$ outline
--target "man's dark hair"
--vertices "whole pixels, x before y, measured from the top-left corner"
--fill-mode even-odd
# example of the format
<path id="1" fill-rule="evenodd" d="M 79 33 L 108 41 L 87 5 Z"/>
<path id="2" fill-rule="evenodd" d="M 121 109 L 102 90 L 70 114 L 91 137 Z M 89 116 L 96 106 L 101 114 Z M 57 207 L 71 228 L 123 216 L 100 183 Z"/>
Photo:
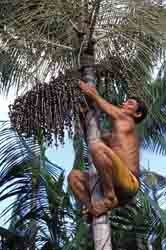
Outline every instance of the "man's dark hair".
<path id="1" fill-rule="evenodd" d="M 147 116 L 148 110 L 147 106 L 146 106 L 145 102 L 142 101 L 141 98 L 134 96 L 132 96 L 127 99 L 132 99 L 136 100 L 138 104 L 138 108 L 136 112 L 139 113 L 143 114 L 139 117 L 137 118 L 135 118 L 135 122 L 138 123 L 139 123 Z"/>

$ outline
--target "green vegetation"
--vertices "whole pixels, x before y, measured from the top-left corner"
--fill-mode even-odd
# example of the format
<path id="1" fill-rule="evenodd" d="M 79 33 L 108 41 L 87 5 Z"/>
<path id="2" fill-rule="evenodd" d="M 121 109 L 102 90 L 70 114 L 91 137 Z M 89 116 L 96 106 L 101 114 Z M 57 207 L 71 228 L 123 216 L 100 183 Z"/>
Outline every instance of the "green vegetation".
<path id="1" fill-rule="evenodd" d="M 76 157 L 74 167 L 84 168 L 84 163 L 78 112 L 81 99 L 81 94 L 78 88 L 78 80 L 81 76 L 79 70 L 83 66 L 87 64 L 95 66 L 97 77 L 97 88 L 100 94 L 110 101 L 118 103 L 128 95 L 139 95 L 145 100 L 149 108 L 149 115 L 142 125 L 138 128 L 141 141 L 143 147 L 158 153 L 166 153 L 165 133 L 166 129 L 165 60 L 165 31 L 166 13 L 163 1 L 123 0 L 74 0 L 70 1 L 40 0 L 9 0 L 0 2 L 0 92 L 6 96 L 12 88 L 20 95 L 10 108 L 11 124 L 4 124 L 0 131 L 0 201 L 5 200 L 10 197 L 14 197 L 14 202 L 4 209 L 1 216 L 5 215 L 8 211 L 12 211 L 9 230 L 0 228 L 0 249 L 5 250 L 32 250 L 36 249 L 51 250 L 92 250 L 93 246 L 91 228 L 87 226 L 80 214 L 78 204 L 74 201 L 70 191 L 64 189 L 64 176 L 63 169 L 52 163 L 45 157 L 45 151 L 50 144 L 64 143 L 64 130 L 69 131 L 69 136 L 73 138 Z M 165 211 L 160 208 L 159 203 L 161 199 L 165 200 L 165 178 L 147 171 L 142 171 L 142 187 L 134 201 L 124 208 L 115 209 L 110 215 L 110 225 L 113 230 L 113 249 L 122 250 L 136 249 L 141 250 L 148 249 L 148 244 L 152 244 L 155 250 L 165 249 L 166 244 Z M 157 65 L 161 66 L 157 76 L 153 78 L 153 72 Z M 87 56 L 87 52 L 91 54 L 94 48 L 94 59 L 91 55 Z M 105 126 L 111 126 L 105 122 Z"/>

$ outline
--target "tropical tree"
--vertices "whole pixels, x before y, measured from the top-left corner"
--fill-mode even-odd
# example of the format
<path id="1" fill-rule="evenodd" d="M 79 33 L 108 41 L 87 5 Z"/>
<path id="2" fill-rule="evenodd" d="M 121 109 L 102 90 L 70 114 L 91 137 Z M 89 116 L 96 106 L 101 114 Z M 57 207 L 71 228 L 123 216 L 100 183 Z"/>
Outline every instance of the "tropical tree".
<path id="1" fill-rule="evenodd" d="M 0 3 L 1 11 L 0 15 L 1 21 L 1 53 L 6 63 L 1 68 L 1 89 L 7 92 L 14 83 L 17 90 L 28 87 L 28 83 L 35 86 L 16 100 L 10 111 L 10 117 L 13 125 L 21 133 L 25 133 L 27 137 L 35 134 L 35 138 L 40 130 L 48 143 L 52 143 L 52 135 L 54 134 L 56 143 L 60 140 L 63 144 L 64 134 L 64 128 L 68 129 L 70 137 L 73 132 L 73 124 L 75 134 L 81 134 L 79 120 L 79 105 L 82 101 L 86 102 L 85 98 L 81 95 L 77 86 L 78 78 L 82 77 L 88 81 L 96 82 L 98 90 L 109 99 L 118 95 L 119 99 L 125 98 L 128 94 L 141 92 L 141 94 L 149 102 L 149 85 L 152 68 L 164 55 L 165 46 L 164 41 L 164 28 L 165 10 L 161 1 L 125 1 L 108 1 L 104 0 L 88 1 L 65 1 L 56 3 L 49 1 L 25 0 L 21 2 L 10 0 L 6 3 Z M 157 139 L 161 141 L 162 145 L 166 142 L 161 140 L 160 124 L 153 129 L 151 125 L 151 133 L 147 137 L 153 146 L 155 132 Z M 165 118 L 158 111 L 154 114 L 150 112 L 154 122 L 159 118 L 165 126 Z M 43 82 L 47 75 L 50 79 L 49 84 Z M 145 138 L 146 128 L 142 132 Z"/>

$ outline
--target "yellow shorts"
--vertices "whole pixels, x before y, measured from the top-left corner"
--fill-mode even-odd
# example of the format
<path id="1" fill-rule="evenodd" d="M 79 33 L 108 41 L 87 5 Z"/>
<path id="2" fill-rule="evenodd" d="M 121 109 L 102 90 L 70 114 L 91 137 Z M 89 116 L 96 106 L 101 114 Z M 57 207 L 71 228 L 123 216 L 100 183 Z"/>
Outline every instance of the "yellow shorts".
<path id="1" fill-rule="evenodd" d="M 112 168 L 113 176 L 112 176 L 115 189 L 115 191 L 119 200 L 119 202 L 122 201 L 122 203 L 132 198 L 137 192 L 139 188 L 140 184 L 138 179 L 131 171 L 123 162 L 116 153 L 111 150 L 113 167 Z"/>

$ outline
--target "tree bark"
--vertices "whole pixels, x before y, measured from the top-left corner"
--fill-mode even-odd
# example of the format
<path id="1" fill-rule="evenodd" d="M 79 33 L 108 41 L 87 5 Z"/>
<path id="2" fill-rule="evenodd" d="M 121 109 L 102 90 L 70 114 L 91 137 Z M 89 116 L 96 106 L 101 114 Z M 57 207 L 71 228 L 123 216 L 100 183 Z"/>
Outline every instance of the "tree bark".
<path id="1" fill-rule="evenodd" d="M 112 250 L 111 237 L 111 230 L 108 215 L 106 214 L 99 217 L 93 217 L 92 224 L 94 242 L 95 246 L 95 250 Z M 91 159 L 89 161 L 88 171 L 90 176 L 90 183 L 89 183 L 91 194 L 91 199 L 94 200 L 98 200 L 102 198 L 102 194 L 100 186 L 99 177 L 99 176 L 95 167 Z M 88 83 L 93 85 L 96 84 L 96 75 L 94 67 L 89 65 L 87 65 L 83 67 L 82 72 L 82 79 Z M 89 154 L 89 158 L 91 158 L 90 156 Z"/>
<path id="2" fill-rule="evenodd" d="M 95 246 L 95 250 L 112 250 L 111 237 L 111 231 L 110 226 L 109 219 L 107 214 L 106 214 L 99 217 L 93 217 L 93 221 L 92 223 L 94 242 Z M 91 199 L 93 200 L 97 200 L 102 199 L 103 193 L 102 195 L 99 179 L 99 177 L 95 168 L 93 164 L 90 166 L 89 167 L 90 181 L 89 186 L 90 184 L 91 195 Z"/>

